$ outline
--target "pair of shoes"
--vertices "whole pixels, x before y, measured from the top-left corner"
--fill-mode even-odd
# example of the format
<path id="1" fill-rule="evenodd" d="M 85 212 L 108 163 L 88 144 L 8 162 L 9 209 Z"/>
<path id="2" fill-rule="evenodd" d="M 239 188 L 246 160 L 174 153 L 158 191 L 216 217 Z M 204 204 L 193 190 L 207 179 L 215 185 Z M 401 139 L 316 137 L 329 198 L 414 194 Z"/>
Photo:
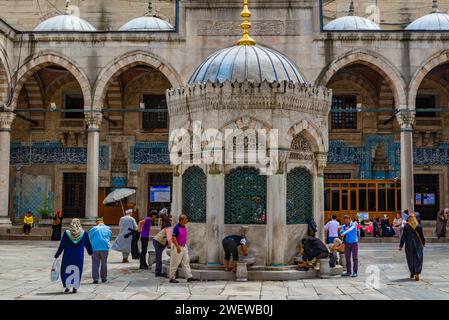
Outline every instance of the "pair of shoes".
<path id="1" fill-rule="evenodd" d="M 411 274 L 410 277 L 410 279 L 413 279 L 414 278 L 414 274 Z"/>
<path id="2" fill-rule="evenodd" d="M 343 277 L 349 277 L 351 274 L 347 272 L 345 272 L 340 275 Z"/>
<path id="3" fill-rule="evenodd" d="M 359 275 L 355 272 L 350 276 L 354 278 L 358 276 Z"/>
<path id="4" fill-rule="evenodd" d="M 200 280 L 195 278 L 191 277 L 193 278 L 189 278 L 188 277 L 187 282 L 199 281 Z"/>
<path id="5" fill-rule="evenodd" d="M 124 259 L 123 258 L 122 263 L 129 263 L 128 259 Z"/>
<path id="6" fill-rule="evenodd" d="M 67 288 L 65 288 L 63 292 L 65 294 L 71 293 L 69 292 L 71 291 Z"/>
<path id="7" fill-rule="evenodd" d="M 91 283 L 96 284 L 100 283 L 99 282 L 98 280 L 95 280 Z"/>
<path id="8" fill-rule="evenodd" d="M 149 269 L 148 265 L 142 265 L 141 264 L 140 269 L 144 270 L 148 270 Z"/>
<path id="9" fill-rule="evenodd" d="M 170 279 L 170 281 L 168 282 L 173 283 L 179 283 L 179 281 L 175 279 Z"/>
<path id="10" fill-rule="evenodd" d="M 228 268 L 228 269 L 225 268 L 226 273 L 227 272 L 231 271 L 232 270 Z"/>
<path id="11" fill-rule="evenodd" d="M 415 277 L 415 281 L 419 281 L 420 280 L 419 275 L 420 274 L 415 274 L 414 279 Z"/>
<path id="12" fill-rule="evenodd" d="M 107 279 L 102 279 L 102 283 L 106 283 L 107 281 Z"/>
<path id="13" fill-rule="evenodd" d="M 75 288 L 73 288 L 72 293 L 75 294 L 77 293 L 77 289 Z"/>

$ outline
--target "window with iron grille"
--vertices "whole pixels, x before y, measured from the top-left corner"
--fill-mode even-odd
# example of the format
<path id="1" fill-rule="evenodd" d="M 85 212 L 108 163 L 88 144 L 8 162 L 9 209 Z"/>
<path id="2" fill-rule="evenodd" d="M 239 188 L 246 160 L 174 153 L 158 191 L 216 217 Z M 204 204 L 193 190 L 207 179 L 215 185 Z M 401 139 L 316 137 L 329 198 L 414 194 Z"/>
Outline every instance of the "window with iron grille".
<path id="1" fill-rule="evenodd" d="M 143 95 L 143 101 L 146 110 L 157 110 L 164 109 L 164 111 L 158 112 L 143 112 L 143 129 L 149 129 L 147 130 L 156 129 L 164 129 L 168 127 L 168 115 L 166 99 L 165 95 Z"/>
<path id="2" fill-rule="evenodd" d="M 65 112 L 64 114 L 64 118 L 69 119 L 83 119 L 84 117 L 84 99 L 82 95 L 74 94 L 66 94 L 65 97 L 65 109 L 76 110 L 81 110 L 78 112 Z"/>
<path id="3" fill-rule="evenodd" d="M 333 97 L 332 101 L 331 116 L 331 124 L 333 129 L 357 129 L 357 113 L 353 111 L 355 111 L 357 107 L 357 96 L 349 96 L 337 95 Z M 345 110 L 351 111 L 346 113 Z"/>
<path id="4" fill-rule="evenodd" d="M 308 219 L 313 218 L 313 181 L 312 176 L 308 170 L 304 168 L 297 167 L 290 171 L 287 175 L 287 224 L 306 224 Z"/>
<path id="5" fill-rule="evenodd" d="M 225 224 L 266 224 L 266 176 L 260 174 L 258 169 L 250 167 L 240 167 L 230 171 L 225 177 Z"/>
<path id="6" fill-rule="evenodd" d="M 416 109 L 435 109 L 436 107 L 436 101 L 435 96 L 431 95 L 418 95 L 416 99 Z M 416 112 L 416 117 L 436 117 L 436 112 L 434 111 L 428 111 L 422 110 L 424 111 L 420 111 Z"/>
<path id="7" fill-rule="evenodd" d="M 85 213 L 85 204 L 86 182 L 86 173 L 63 173 L 63 201 L 62 205 L 63 213 L 65 217 L 84 217 Z"/>
<path id="8" fill-rule="evenodd" d="M 205 174 L 203 170 L 196 166 L 194 166 L 187 169 L 184 173 L 182 177 L 183 199 L 183 211 L 188 217 L 190 222 L 202 223 L 206 223 L 206 197 L 207 179 Z"/>

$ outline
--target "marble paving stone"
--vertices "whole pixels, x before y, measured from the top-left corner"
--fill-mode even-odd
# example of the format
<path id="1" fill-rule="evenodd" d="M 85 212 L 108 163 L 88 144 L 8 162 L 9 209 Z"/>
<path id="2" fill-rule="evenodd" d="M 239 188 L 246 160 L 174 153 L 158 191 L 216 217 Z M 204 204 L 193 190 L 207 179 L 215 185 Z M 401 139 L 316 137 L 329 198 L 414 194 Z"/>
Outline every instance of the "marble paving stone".
<path id="1" fill-rule="evenodd" d="M 49 270 L 57 244 L 49 241 L 0 241 L 1 266 L 0 271 L 0 299 L 82 300 L 117 300 L 184 299 L 265 299 L 332 300 L 355 299 L 359 300 L 370 299 L 414 300 L 439 299 L 449 300 L 449 245 L 429 244 L 425 250 L 424 270 L 421 276 L 422 282 L 408 281 L 408 271 L 404 255 L 397 252 L 397 244 L 360 244 L 360 265 L 358 278 L 344 278 L 337 276 L 326 279 L 308 279 L 293 281 L 253 281 L 244 283 L 228 281 L 216 281 L 187 283 L 181 278 L 179 284 L 169 284 L 168 279 L 156 278 L 152 272 L 138 270 L 138 261 L 133 260 L 128 264 L 122 264 L 120 252 L 111 251 L 108 265 L 109 269 L 108 283 L 96 285 L 91 283 L 91 259 L 86 254 L 82 285 L 78 294 L 62 295 L 62 282 L 50 283 Z M 365 282 L 368 276 L 365 269 L 370 265 L 378 266 L 380 271 L 380 289 L 367 288 Z M 23 268 L 23 255 L 28 257 L 27 268 Z"/>
<path id="2" fill-rule="evenodd" d="M 189 300 L 227 300 L 228 297 L 227 296 L 219 295 L 208 295 L 198 294 L 194 294 L 189 297 Z"/>

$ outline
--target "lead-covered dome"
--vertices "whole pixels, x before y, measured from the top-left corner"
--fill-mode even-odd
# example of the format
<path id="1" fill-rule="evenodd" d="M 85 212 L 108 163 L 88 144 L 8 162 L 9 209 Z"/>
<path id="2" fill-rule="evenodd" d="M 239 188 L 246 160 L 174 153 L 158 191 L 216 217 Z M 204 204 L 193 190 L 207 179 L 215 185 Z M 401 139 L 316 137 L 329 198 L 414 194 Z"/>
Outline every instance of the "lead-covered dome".
<path id="1" fill-rule="evenodd" d="M 437 31 L 449 31 L 449 15 L 445 13 L 440 12 L 438 6 L 438 1 L 433 1 L 432 9 L 431 13 L 419 18 L 415 20 L 411 23 L 404 29 L 409 30 L 432 31 L 438 30 Z"/>
<path id="2" fill-rule="evenodd" d="M 323 30 L 328 31 L 354 31 L 379 30 L 381 29 L 378 24 L 368 19 L 358 16 L 354 15 L 354 3 L 355 2 L 351 1 L 349 9 L 348 15 L 333 20 L 326 24 L 323 28 Z"/>
<path id="3" fill-rule="evenodd" d="M 78 32 L 83 31 L 97 31 L 91 24 L 84 20 L 78 17 L 71 14 L 69 6 L 70 1 L 66 1 L 66 6 L 65 13 L 62 15 L 55 16 L 44 21 L 39 24 L 33 31 L 74 31 Z"/>
<path id="4" fill-rule="evenodd" d="M 258 45 L 237 45 L 220 50 L 206 58 L 195 71 L 189 80 L 189 84 L 205 83 L 209 81 L 214 82 L 237 81 L 242 82 L 246 80 L 248 81 L 261 82 L 265 80 L 269 82 L 279 81 L 292 81 L 296 83 L 305 83 L 305 80 L 293 62 L 282 54 L 272 49 Z"/>
<path id="5" fill-rule="evenodd" d="M 168 22 L 157 17 L 153 16 L 146 16 L 142 17 L 139 17 L 132 20 L 123 25 L 119 30 L 122 31 L 169 31 L 174 29 L 172 25 Z"/>
<path id="6" fill-rule="evenodd" d="M 324 26 L 323 30 L 328 31 L 351 31 L 372 30 L 380 30 L 381 28 L 374 22 L 365 18 L 358 16 L 352 16 L 351 15 L 347 16 L 341 17 L 331 21 Z"/>

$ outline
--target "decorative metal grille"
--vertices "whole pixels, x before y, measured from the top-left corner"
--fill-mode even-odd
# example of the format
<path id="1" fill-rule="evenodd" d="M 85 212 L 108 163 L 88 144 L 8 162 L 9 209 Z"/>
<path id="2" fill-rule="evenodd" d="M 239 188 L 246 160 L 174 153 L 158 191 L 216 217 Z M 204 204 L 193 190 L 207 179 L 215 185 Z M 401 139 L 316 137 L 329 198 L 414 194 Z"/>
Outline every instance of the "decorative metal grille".
<path id="1" fill-rule="evenodd" d="M 183 196 L 183 211 L 188 217 L 190 222 L 202 223 L 206 223 L 206 197 L 207 179 L 205 174 L 202 169 L 196 166 L 192 166 L 185 171 L 182 178 Z"/>
<path id="2" fill-rule="evenodd" d="M 291 145 L 291 150 L 290 157 L 291 159 L 312 161 L 314 156 L 313 153 L 312 146 L 309 140 L 301 133 L 298 133 L 294 138 Z"/>
<path id="3" fill-rule="evenodd" d="M 308 218 L 313 218 L 313 194 L 312 177 L 307 169 L 298 167 L 290 171 L 287 175 L 287 224 L 305 224 Z"/>
<path id="4" fill-rule="evenodd" d="M 225 224 L 266 224 L 266 176 L 260 175 L 258 169 L 249 167 L 240 167 L 233 170 L 226 175 L 225 180 Z"/>

